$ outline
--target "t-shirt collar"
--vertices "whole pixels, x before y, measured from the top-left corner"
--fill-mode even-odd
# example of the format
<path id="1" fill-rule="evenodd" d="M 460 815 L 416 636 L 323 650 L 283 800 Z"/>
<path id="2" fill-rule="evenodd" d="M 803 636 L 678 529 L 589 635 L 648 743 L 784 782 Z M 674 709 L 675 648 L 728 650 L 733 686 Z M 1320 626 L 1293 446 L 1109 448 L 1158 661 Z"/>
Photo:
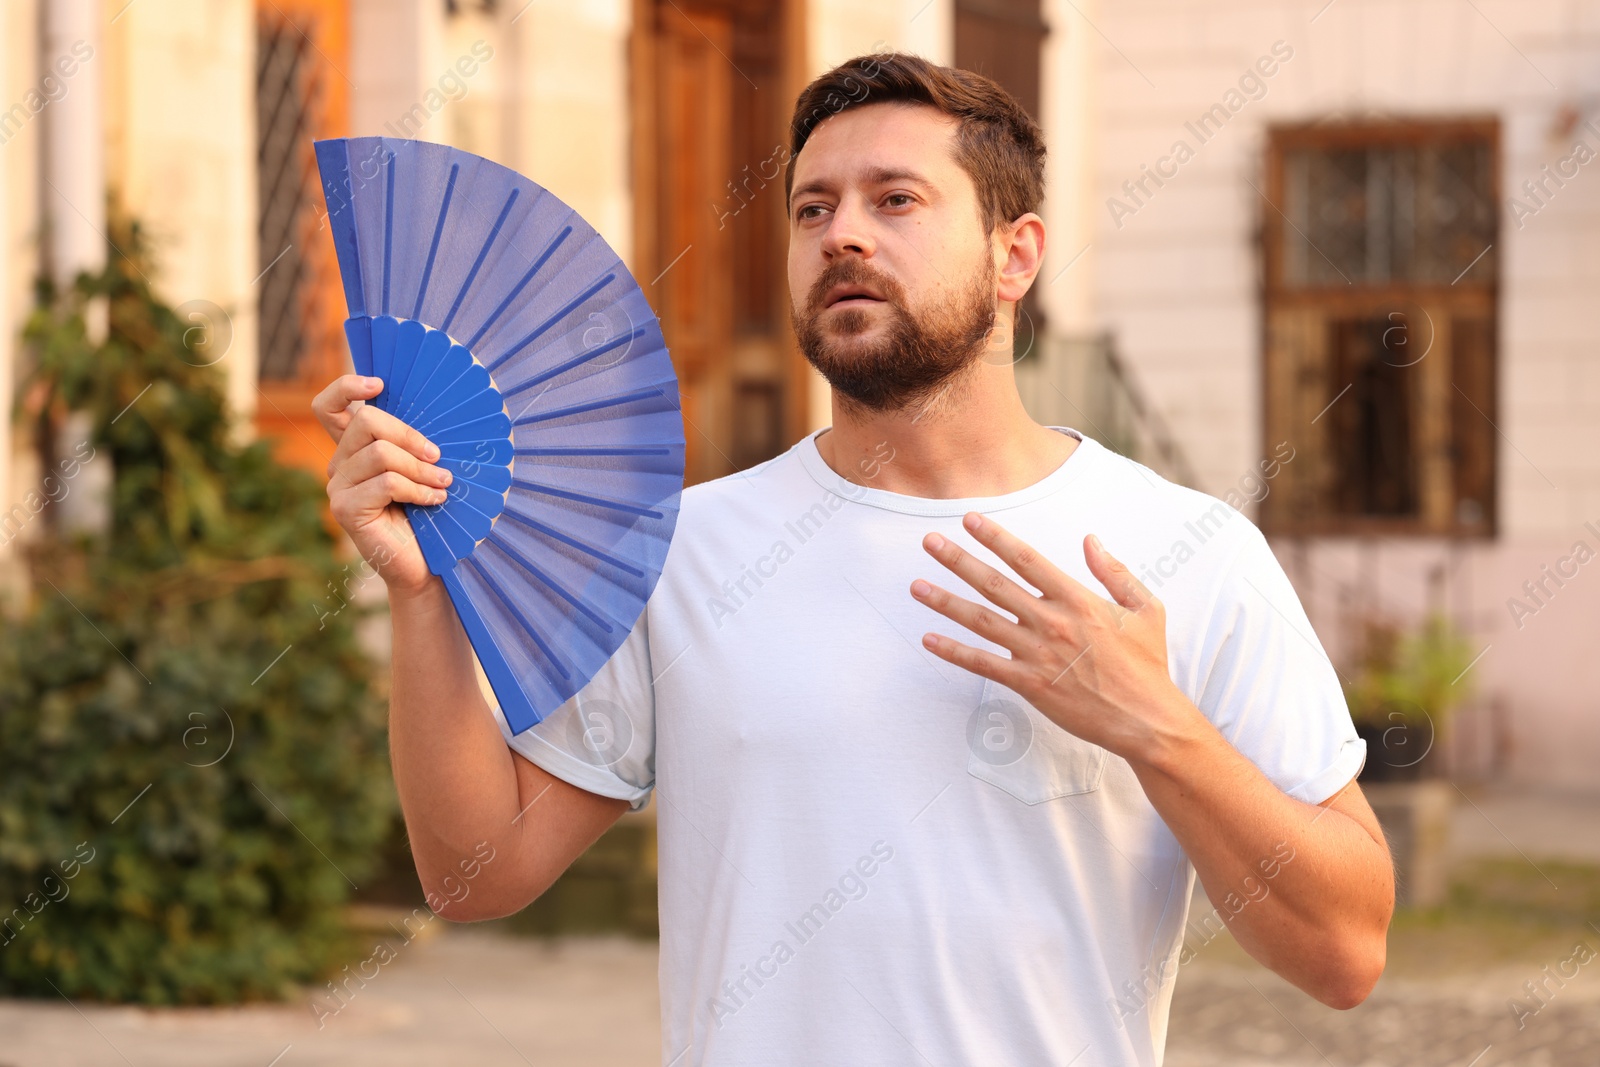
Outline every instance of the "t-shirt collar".
<path id="1" fill-rule="evenodd" d="M 851 482 L 833 471 L 822 458 L 815 441 L 828 427 L 819 428 L 800 440 L 796 445 L 801 463 L 811 477 L 823 488 L 849 501 L 896 512 L 924 516 L 960 516 L 971 510 L 987 514 L 1031 503 L 1059 490 L 1079 478 L 1085 469 L 1094 462 L 1102 445 L 1072 428 L 1061 426 L 1048 427 L 1073 437 L 1081 443 L 1060 466 L 1037 482 L 1009 493 L 992 496 L 941 499 L 900 494 Z"/>

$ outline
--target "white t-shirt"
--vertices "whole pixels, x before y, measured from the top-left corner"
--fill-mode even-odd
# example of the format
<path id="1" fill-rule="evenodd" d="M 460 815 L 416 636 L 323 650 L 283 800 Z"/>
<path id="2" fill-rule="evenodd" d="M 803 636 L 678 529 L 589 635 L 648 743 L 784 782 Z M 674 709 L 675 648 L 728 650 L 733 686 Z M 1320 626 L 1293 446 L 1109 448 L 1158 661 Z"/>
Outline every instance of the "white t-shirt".
<path id="1" fill-rule="evenodd" d="M 658 802 L 663 1064 L 687 1065 L 952 1064 L 1158 1065 L 1195 872 L 1124 761 L 1058 728 L 1013 692 L 938 659 L 920 644 L 928 630 L 1009 655 L 913 599 L 908 586 L 919 576 L 982 602 L 920 547 L 935 530 L 1016 576 L 961 526 L 965 511 L 988 514 L 1089 588 L 1106 595 L 1083 561 L 1082 540 L 1091 531 L 1165 602 L 1171 678 L 1230 741 L 1291 797 L 1322 802 L 1358 773 L 1364 757 L 1335 673 L 1288 580 L 1256 526 L 1220 500 L 1175 484 L 1069 428 L 1052 427 L 1082 442 L 1060 467 L 1033 485 L 1001 496 L 936 500 L 893 493 L 844 480 L 823 462 L 811 433 L 784 453 L 747 471 L 687 488 L 661 579 L 631 635 L 588 687 L 541 724 L 507 742 L 540 767 L 587 790 L 643 805 L 654 789 Z"/>

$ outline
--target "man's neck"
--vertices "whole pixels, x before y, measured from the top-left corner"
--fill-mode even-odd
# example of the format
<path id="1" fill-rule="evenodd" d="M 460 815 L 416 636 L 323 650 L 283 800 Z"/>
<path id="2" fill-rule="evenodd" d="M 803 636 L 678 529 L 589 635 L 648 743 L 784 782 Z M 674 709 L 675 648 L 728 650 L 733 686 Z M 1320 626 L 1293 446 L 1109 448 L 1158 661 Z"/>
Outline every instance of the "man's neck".
<path id="1" fill-rule="evenodd" d="M 903 495 L 940 499 L 1004 495 L 1037 483 L 1062 465 L 1079 444 L 1074 438 L 1039 425 L 1028 415 L 1016 391 L 1013 368 L 980 362 L 928 402 L 891 413 L 867 412 L 832 395 L 833 424 L 815 440 L 820 456 L 834 472 L 852 482 Z"/>

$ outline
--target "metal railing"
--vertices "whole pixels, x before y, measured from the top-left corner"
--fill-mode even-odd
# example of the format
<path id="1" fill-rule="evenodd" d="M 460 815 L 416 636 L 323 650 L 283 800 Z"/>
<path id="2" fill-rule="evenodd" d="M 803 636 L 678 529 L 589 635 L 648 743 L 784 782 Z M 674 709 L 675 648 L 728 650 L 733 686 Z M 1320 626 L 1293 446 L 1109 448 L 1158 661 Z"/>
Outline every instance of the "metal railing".
<path id="1" fill-rule="evenodd" d="M 1173 482 L 1198 488 L 1194 470 L 1159 412 L 1154 408 L 1118 354 L 1111 334 L 1081 336 L 1047 334 L 1038 338 L 1032 350 L 1014 365 L 1018 389 L 1028 413 L 1041 424 L 1070 426 L 1094 437 L 1103 445 L 1141 463 Z"/>

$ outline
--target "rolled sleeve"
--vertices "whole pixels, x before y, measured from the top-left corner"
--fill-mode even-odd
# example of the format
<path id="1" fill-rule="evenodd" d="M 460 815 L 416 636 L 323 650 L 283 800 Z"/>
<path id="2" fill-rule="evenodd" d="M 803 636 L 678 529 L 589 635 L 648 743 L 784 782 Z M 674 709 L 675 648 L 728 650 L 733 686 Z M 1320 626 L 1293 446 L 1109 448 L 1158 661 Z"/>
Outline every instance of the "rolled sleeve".
<path id="1" fill-rule="evenodd" d="M 557 710 L 528 730 L 513 734 L 499 706 L 491 701 L 498 725 L 508 746 L 531 762 L 572 785 L 603 796 L 627 800 L 634 812 L 645 806 L 654 787 L 654 699 L 649 649 L 648 604 L 627 638 L 589 683 Z"/>
<path id="2" fill-rule="evenodd" d="M 1315 805 L 1331 797 L 1361 770 L 1367 753 L 1365 741 L 1357 736 L 1340 680 L 1293 587 L 1264 537 L 1252 524 L 1219 589 L 1206 645 L 1210 666 L 1197 704 L 1226 738 L 1287 795 Z"/>

